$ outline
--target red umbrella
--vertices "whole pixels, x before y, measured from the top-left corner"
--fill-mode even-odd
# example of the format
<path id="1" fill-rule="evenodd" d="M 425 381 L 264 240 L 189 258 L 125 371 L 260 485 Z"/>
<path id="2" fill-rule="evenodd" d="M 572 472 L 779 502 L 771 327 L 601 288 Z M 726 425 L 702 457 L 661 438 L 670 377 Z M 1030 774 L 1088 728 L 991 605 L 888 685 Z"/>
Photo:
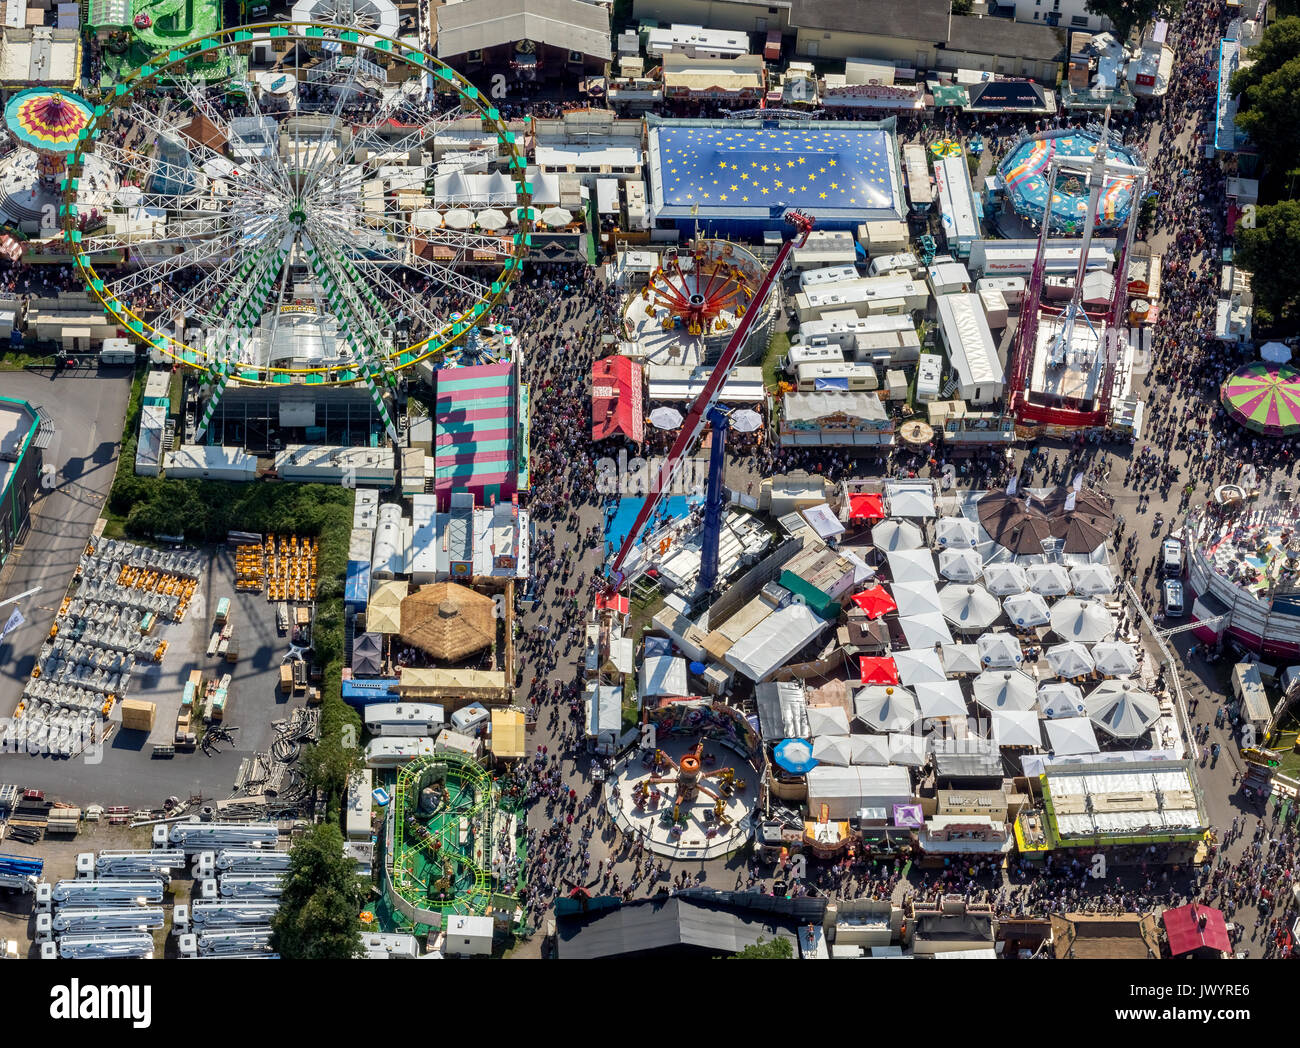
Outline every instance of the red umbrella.
<path id="1" fill-rule="evenodd" d="M 852 596 L 850 600 L 866 613 L 868 619 L 876 619 L 891 611 L 897 611 L 896 603 L 884 586 L 877 584 L 870 588 Z"/>
<path id="2" fill-rule="evenodd" d="M 850 519 L 883 519 L 887 516 L 883 504 L 883 496 L 879 494 L 852 494 L 850 498 Z"/>
<path id="3" fill-rule="evenodd" d="M 860 656 L 860 679 L 862 684 L 876 684 L 880 685 L 897 684 L 899 680 L 895 660 L 891 657 L 876 657 Z"/>

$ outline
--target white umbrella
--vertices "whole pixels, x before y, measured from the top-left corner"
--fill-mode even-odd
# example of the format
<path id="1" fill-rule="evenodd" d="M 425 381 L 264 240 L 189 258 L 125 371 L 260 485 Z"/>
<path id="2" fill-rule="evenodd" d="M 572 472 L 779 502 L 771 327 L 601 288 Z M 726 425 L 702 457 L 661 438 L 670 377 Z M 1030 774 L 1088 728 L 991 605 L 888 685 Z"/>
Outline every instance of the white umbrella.
<path id="1" fill-rule="evenodd" d="M 982 665 L 987 669 L 1013 669 L 1019 667 L 1023 660 L 1023 654 L 1019 643 L 1011 634 L 1004 632 L 986 634 L 978 638 L 976 642 L 980 655 Z"/>
<path id="2" fill-rule="evenodd" d="M 1098 596 L 1111 593 L 1115 590 L 1115 579 L 1109 568 L 1101 564 L 1085 564 L 1076 566 L 1070 570 L 1071 583 L 1073 591 L 1080 596 Z"/>
<path id="3" fill-rule="evenodd" d="M 1033 678 L 1021 671 L 986 671 L 975 678 L 973 685 L 973 697 L 977 704 L 991 711 L 1004 709 L 1027 710 L 1034 708 L 1036 698 L 1036 687 Z"/>
<path id="4" fill-rule="evenodd" d="M 1088 715 L 1094 724 L 1115 737 L 1126 739 L 1141 738 L 1159 719 L 1158 701 L 1131 681 L 1109 680 L 1103 682 L 1087 696 L 1085 701 Z"/>
<path id="5" fill-rule="evenodd" d="M 499 231 L 506 228 L 508 224 L 508 218 L 502 211 L 495 209 L 485 209 L 476 215 L 476 223 L 481 229 L 489 231 Z"/>
<path id="6" fill-rule="evenodd" d="M 900 617 L 920 615 L 931 613 L 942 613 L 942 606 L 939 593 L 934 584 L 929 582 L 920 582 L 916 583 L 895 583 L 893 587 L 893 595 Z"/>
<path id="7" fill-rule="evenodd" d="M 945 587 L 939 596 L 944 616 L 960 630 L 971 631 L 984 629 L 993 623 L 1002 613 L 1001 603 L 982 586 L 952 583 Z"/>
<path id="8" fill-rule="evenodd" d="M 683 423 L 683 416 L 678 410 L 666 406 L 653 409 L 649 416 L 649 420 L 654 427 L 663 430 L 677 429 Z"/>
<path id="9" fill-rule="evenodd" d="M 1283 343 L 1274 341 L 1265 344 L 1260 351 L 1261 358 L 1266 361 L 1276 363 L 1285 363 L 1290 361 L 1292 357 L 1292 350 Z"/>
<path id="10" fill-rule="evenodd" d="M 1074 597 L 1059 600 L 1051 609 L 1051 628 L 1066 641 L 1075 640 L 1086 644 L 1100 641 L 1115 630 L 1115 617 L 1102 605 L 1096 601 Z"/>
<path id="11" fill-rule="evenodd" d="M 1086 711 L 1082 690 L 1077 685 L 1058 681 L 1044 684 L 1038 690 L 1037 699 L 1040 707 L 1048 718 L 1081 717 Z"/>
<path id="12" fill-rule="evenodd" d="M 898 650 L 891 653 L 901 683 L 909 688 L 928 683 L 946 683 L 946 676 L 938 654 L 931 648 L 926 648 Z"/>
<path id="13" fill-rule="evenodd" d="M 411 220 L 413 228 L 419 231 L 429 231 L 441 228 L 444 220 L 441 213 L 432 209 L 419 209 L 412 212 Z"/>
<path id="14" fill-rule="evenodd" d="M 978 544 L 978 531 L 975 522 L 963 517 L 941 517 L 936 523 L 935 528 L 936 544 L 943 548 L 959 549 L 963 548 L 972 549 Z"/>
<path id="15" fill-rule="evenodd" d="M 1095 667 L 1093 660 L 1085 646 L 1078 642 L 1066 642 L 1046 649 L 1044 655 L 1053 672 L 1059 677 L 1069 679 L 1085 676 L 1093 671 Z"/>
<path id="16" fill-rule="evenodd" d="M 847 767 L 851 762 L 852 755 L 850 739 L 846 734 L 842 736 L 822 736 L 814 739 L 812 755 L 821 764 Z"/>
<path id="17" fill-rule="evenodd" d="M 935 581 L 938 577 L 931 552 L 927 549 L 897 549 L 886 553 L 892 579 L 895 584 L 922 581 Z"/>
<path id="18" fill-rule="evenodd" d="M 1002 603 L 1003 609 L 1010 621 L 1017 626 L 1028 628 L 1044 625 L 1050 622 L 1050 613 L 1044 598 L 1036 592 L 1013 594 L 1005 598 Z"/>
<path id="19" fill-rule="evenodd" d="M 1030 587 L 1023 567 L 1013 563 L 986 564 L 983 573 L 985 586 L 993 595 L 1006 596 L 1027 591 Z"/>
<path id="20" fill-rule="evenodd" d="M 890 748 L 888 736 L 879 735 L 858 735 L 850 737 L 851 765 L 868 765 L 883 766 L 890 764 Z"/>
<path id="21" fill-rule="evenodd" d="M 542 223 L 552 228 L 559 228 L 569 225 L 573 220 L 573 214 L 568 210 L 562 207 L 550 207 L 541 212 L 540 219 Z"/>
<path id="22" fill-rule="evenodd" d="M 1109 641 L 1096 644 L 1091 652 L 1097 671 L 1108 677 L 1119 677 L 1136 673 L 1138 666 L 1137 653 L 1131 645 L 1121 641 Z"/>
<path id="23" fill-rule="evenodd" d="M 995 710 L 992 714 L 992 734 L 1000 747 L 1015 747 L 1024 746 L 1036 748 L 1041 746 L 1042 740 L 1037 711 L 1031 710 Z"/>
<path id="24" fill-rule="evenodd" d="M 747 433 L 757 431 L 762 426 L 762 418 L 759 413 L 751 409 L 740 409 L 731 413 L 729 420 L 730 428 L 736 432 Z"/>
<path id="25" fill-rule="evenodd" d="M 848 735 L 850 731 L 847 713 L 842 707 L 836 706 L 821 707 L 809 706 L 806 710 L 809 735 L 815 738 L 821 736 Z"/>
<path id="26" fill-rule="evenodd" d="M 1035 564 L 1025 570 L 1031 591 L 1044 596 L 1064 596 L 1070 592 L 1071 584 L 1069 572 L 1061 564 Z"/>
<path id="27" fill-rule="evenodd" d="M 902 731 L 912 726 L 919 717 L 919 710 L 913 694 L 897 686 L 871 686 L 862 689 L 854 698 L 855 718 L 876 732 Z"/>
<path id="28" fill-rule="evenodd" d="M 923 718 L 950 717 L 964 717 L 967 711 L 966 704 L 959 682 L 946 680 L 942 682 L 928 682 L 915 685 L 913 689 Z"/>
<path id="29" fill-rule="evenodd" d="M 897 765 L 920 767 L 925 764 L 928 748 L 928 739 L 922 735 L 916 735 L 898 732 L 887 735 L 889 747 L 890 763 Z"/>
<path id="30" fill-rule="evenodd" d="M 936 644 L 951 644 L 953 639 L 943 615 L 937 612 L 931 612 L 920 615 L 911 615 L 900 618 L 900 625 L 910 647 L 932 647 Z"/>
<path id="31" fill-rule="evenodd" d="M 984 669 L 980 656 L 978 645 L 967 643 L 943 645 L 941 655 L 947 674 L 964 673 L 979 673 Z"/>
<path id="32" fill-rule="evenodd" d="M 953 581 L 971 583 L 978 580 L 982 572 L 982 562 L 978 553 L 973 549 L 949 548 L 939 553 L 938 561 L 940 574 Z"/>
<path id="33" fill-rule="evenodd" d="M 1081 716 L 1069 719 L 1048 721 L 1046 728 L 1051 750 L 1056 756 L 1082 755 L 1098 753 L 1100 748 L 1091 721 Z"/>
<path id="34" fill-rule="evenodd" d="M 460 230 L 467 230 L 474 224 L 474 213 L 468 209 L 458 208 L 446 212 L 443 217 L 444 224 L 448 228 Z"/>
<path id="35" fill-rule="evenodd" d="M 872 540 L 876 548 L 886 552 L 905 550 L 915 550 L 921 548 L 923 544 L 922 534 L 917 525 L 904 521 L 890 518 L 879 522 L 872 527 Z"/>

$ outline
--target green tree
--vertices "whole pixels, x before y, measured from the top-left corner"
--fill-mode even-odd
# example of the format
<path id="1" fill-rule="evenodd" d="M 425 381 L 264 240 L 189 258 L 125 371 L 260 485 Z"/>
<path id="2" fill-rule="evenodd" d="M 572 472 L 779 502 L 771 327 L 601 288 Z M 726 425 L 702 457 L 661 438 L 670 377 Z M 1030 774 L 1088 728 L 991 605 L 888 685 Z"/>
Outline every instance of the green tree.
<path id="1" fill-rule="evenodd" d="M 272 919 L 272 946 L 285 959 L 306 960 L 349 959 L 362 955 L 361 935 L 358 917 L 366 897 L 364 880 L 356 876 L 354 861 L 343 853 L 343 837 L 337 826 L 326 823 L 314 827 L 295 843 L 290 853 L 290 867 L 284 878 L 279 909 Z"/>
<path id="2" fill-rule="evenodd" d="M 323 791 L 331 796 L 343 794 L 350 777 L 364 766 L 364 752 L 359 745 L 359 735 L 353 727 L 327 734 L 323 732 L 319 741 L 303 751 L 300 760 L 301 771 L 308 786 Z"/>
<path id="3" fill-rule="evenodd" d="M 1176 16 L 1184 5 L 1185 0 L 1086 0 L 1086 8 L 1090 13 L 1109 19 L 1114 28 L 1115 34 L 1122 42 L 1127 41 L 1135 27 L 1141 34 L 1150 23 L 1158 18 L 1170 18 Z"/>
<path id="4" fill-rule="evenodd" d="M 730 959 L 791 959 L 793 955 L 793 949 L 789 940 L 783 936 L 768 940 L 761 937 L 757 942 L 733 955 Z"/>
<path id="5" fill-rule="evenodd" d="M 1295 118 L 1300 105 L 1300 18 L 1292 17 L 1277 22 L 1266 30 L 1259 46 L 1251 51 L 1254 64 L 1235 73 L 1229 90 L 1241 98 L 1235 123 L 1247 133 L 1259 151 L 1266 166 L 1276 172 L 1284 172 L 1293 162 L 1300 144 L 1300 121 Z"/>
<path id="6" fill-rule="evenodd" d="M 1260 321 L 1267 315 L 1280 320 L 1296 316 L 1300 306 L 1300 273 L 1295 264 L 1296 255 L 1300 248 L 1300 201 L 1288 200 L 1257 208 L 1254 228 L 1238 230 L 1236 261 L 1252 275 L 1252 289 Z"/>

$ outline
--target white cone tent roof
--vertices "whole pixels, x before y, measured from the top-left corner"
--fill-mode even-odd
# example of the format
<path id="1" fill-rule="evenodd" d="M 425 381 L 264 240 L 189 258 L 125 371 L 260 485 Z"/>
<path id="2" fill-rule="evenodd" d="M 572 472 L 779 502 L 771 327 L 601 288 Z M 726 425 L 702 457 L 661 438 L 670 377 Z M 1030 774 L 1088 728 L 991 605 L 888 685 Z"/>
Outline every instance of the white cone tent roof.
<path id="1" fill-rule="evenodd" d="M 1106 676 L 1113 677 L 1127 676 L 1137 672 L 1138 664 L 1137 654 L 1132 645 L 1119 641 L 1103 641 L 1093 646 L 1091 653 L 1098 672 Z"/>
<path id="2" fill-rule="evenodd" d="M 812 755 L 819 763 L 824 764 L 846 767 L 851 763 L 852 750 L 849 736 L 821 736 L 814 739 Z"/>
<path id="3" fill-rule="evenodd" d="M 991 718 L 992 736 L 1001 747 L 1018 747 L 1023 746 L 1037 748 L 1041 746 L 1042 740 L 1037 710 L 994 710 Z"/>
<path id="4" fill-rule="evenodd" d="M 893 597 L 900 617 L 942 612 L 942 606 L 937 588 L 932 582 L 907 582 L 905 583 L 895 583 L 892 588 Z"/>
<path id="5" fill-rule="evenodd" d="M 973 694 L 977 704 L 991 711 L 1006 709 L 1026 711 L 1034 708 L 1036 701 L 1036 686 L 1033 678 L 1023 672 L 1002 670 L 998 671 L 986 671 L 974 679 Z"/>
<path id="6" fill-rule="evenodd" d="M 910 647 L 914 648 L 925 647 L 932 647 L 936 644 L 952 644 L 953 637 L 942 614 L 935 612 L 905 617 L 900 619 L 900 625 Z"/>
<path id="7" fill-rule="evenodd" d="M 855 718 L 872 730 L 883 733 L 905 730 L 913 725 L 919 717 L 919 709 L 915 697 L 908 691 L 898 686 L 869 686 L 860 690 L 854 699 Z"/>
<path id="8" fill-rule="evenodd" d="M 891 763 L 889 740 L 887 736 L 881 735 L 855 735 L 850 738 L 851 765 L 868 765 L 883 766 Z"/>
<path id="9" fill-rule="evenodd" d="M 1084 755 L 1098 753 L 1100 749 L 1092 723 L 1089 719 L 1081 717 L 1061 720 L 1051 720 L 1046 723 L 1046 731 L 1051 751 L 1057 756 Z"/>
<path id="10" fill-rule="evenodd" d="M 906 549 L 887 552 L 887 558 L 891 578 L 895 584 L 913 582 L 936 581 L 938 576 L 936 571 L 932 553 L 926 549 Z"/>
<path id="11" fill-rule="evenodd" d="M 985 565 L 983 574 L 984 584 L 993 595 L 1002 596 L 1025 592 L 1030 588 L 1024 567 L 1013 563 L 998 563 Z"/>
<path id="12" fill-rule="evenodd" d="M 935 526 L 935 537 L 936 545 L 944 549 L 974 549 L 978 543 L 978 528 L 975 522 L 963 517 L 940 517 Z"/>
<path id="13" fill-rule="evenodd" d="M 965 717 L 968 711 L 959 681 L 944 681 L 939 683 L 922 683 L 915 685 L 913 689 L 923 718 L 954 717 Z"/>
<path id="14" fill-rule="evenodd" d="M 946 674 L 965 673 L 981 673 L 985 668 L 981 661 L 978 645 L 971 643 L 953 643 L 944 645 L 941 652 Z"/>
<path id="15" fill-rule="evenodd" d="M 1043 654 L 1054 674 L 1064 679 L 1071 679 L 1088 675 L 1095 667 L 1092 657 L 1086 647 L 1078 642 L 1066 642 L 1047 648 Z"/>
<path id="16" fill-rule="evenodd" d="M 951 581 L 973 583 L 979 579 L 982 573 L 982 562 L 978 553 L 973 549 L 957 548 L 950 548 L 941 551 L 938 558 L 940 574 Z"/>
<path id="17" fill-rule="evenodd" d="M 850 727 L 847 714 L 843 708 L 838 706 L 807 706 L 806 712 L 810 737 L 845 735 L 850 735 Z"/>
<path id="18" fill-rule="evenodd" d="M 1089 718 L 1099 728 L 1117 738 L 1128 739 L 1141 738 L 1158 721 L 1160 714 L 1157 700 L 1131 680 L 1109 680 L 1102 683 L 1087 696 L 1085 701 Z"/>
<path id="19" fill-rule="evenodd" d="M 918 767 L 924 765 L 928 753 L 929 740 L 921 735 L 897 732 L 887 735 L 891 764 Z"/>
<path id="20" fill-rule="evenodd" d="M 1003 609 L 1009 620 L 1016 626 L 1027 628 L 1046 625 L 1050 622 L 1050 610 L 1044 598 L 1037 593 L 1028 592 L 1026 593 L 1016 593 L 1006 597 L 1002 603 Z"/>
<path id="21" fill-rule="evenodd" d="M 1098 596 L 1113 593 L 1116 585 L 1114 575 L 1106 565 L 1090 563 L 1076 566 L 1070 569 L 1071 587 L 1073 592 L 1081 596 Z"/>
<path id="22" fill-rule="evenodd" d="M 1076 685 L 1066 682 L 1057 681 L 1044 684 L 1039 687 L 1037 697 L 1039 706 L 1049 719 L 1055 719 L 1075 717 L 1082 717 L 1087 713 L 1082 690 Z"/>
<path id="23" fill-rule="evenodd" d="M 976 643 L 979 650 L 982 664 L 986 669 L 1015 669 L 1023 663 L 1023 653 L 1019 643 L 1010 633 L 1000 632 L 985 634 L 978 638 Z"/>
<path id="24" fill-rule="evenodd" d="M 1116 625 L 1114 616 L 1100 603 L 1094 600 L 1075 597 L 1058 600 L 1051 608 L 1051 626 L 1054 632 L 1064 640 L 1092 644 L 1102 640 L 1114 632 Z"/>
<path id="25" fill-rule="evenodd" d="M 939 597 L 944 617 L 960 629 L 967 632 L 985 629 L 1001 616 L 1002 608 L 999 600 L 980 585 L 951 583 L 940 592 Z"/>
<path id="26" fill-rule="evenodd" d="M 1070 592 L 1071 586 L 1070 574 L 1066 568 L 1059 564 L 1035 564 L 1026 568 L 1026 575 L 1029 582 L 1030 590 L 1044 596 L 1064 596 Z"/>
<path id="27" fill-rule="evenodd" d="M 909 688 L 920 684 L 946 681 L 946 675 L 938 653 L 931 647 L 927 648 L 897 650 L 890 653 L 894 661 L 900 683 Z"/>
<path id="28" fill-rule="evenodd" d="M 886 553 L 900 550 L 919 549 L 923 547 L 923 538 L 920 528 L 911 522 L 890 518 L 877 522 L 872 528 L 871 533 L 873 545 L 878 549 Z"/>

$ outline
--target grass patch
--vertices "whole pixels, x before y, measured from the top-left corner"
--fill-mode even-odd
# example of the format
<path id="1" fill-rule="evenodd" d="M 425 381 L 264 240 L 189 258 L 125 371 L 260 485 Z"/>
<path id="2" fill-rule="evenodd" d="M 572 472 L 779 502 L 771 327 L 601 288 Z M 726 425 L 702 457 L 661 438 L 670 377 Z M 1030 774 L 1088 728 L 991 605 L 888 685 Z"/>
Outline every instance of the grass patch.
<path id="1" fill-rule="evenodd" d="M 0 353 L 0 371 L 20 371 L 39 360 L 46 359 L 51 355 L 47 353 L 33 354 L 15 350 L 6 350 Z"/>
<path id="2" fill-rule="evenodd" d="M 789 334 L 785 332 L 778 332 L 773 335 L 762 363 L 762 368 L 764 383 L 767 391 L 775 391 L 779 382 L 778 370 L 781 359 L 788 353 L 791 342 Z"/>
<path id="3" fill-rule="evenodd" d="M 649 597 L 631 601 L 628 628 L 634 644 L 638 644 L 644 631 L 651 623 L 653 618 L 664 605 L 664 595 L 656 586 L 655 592 Z"/>

